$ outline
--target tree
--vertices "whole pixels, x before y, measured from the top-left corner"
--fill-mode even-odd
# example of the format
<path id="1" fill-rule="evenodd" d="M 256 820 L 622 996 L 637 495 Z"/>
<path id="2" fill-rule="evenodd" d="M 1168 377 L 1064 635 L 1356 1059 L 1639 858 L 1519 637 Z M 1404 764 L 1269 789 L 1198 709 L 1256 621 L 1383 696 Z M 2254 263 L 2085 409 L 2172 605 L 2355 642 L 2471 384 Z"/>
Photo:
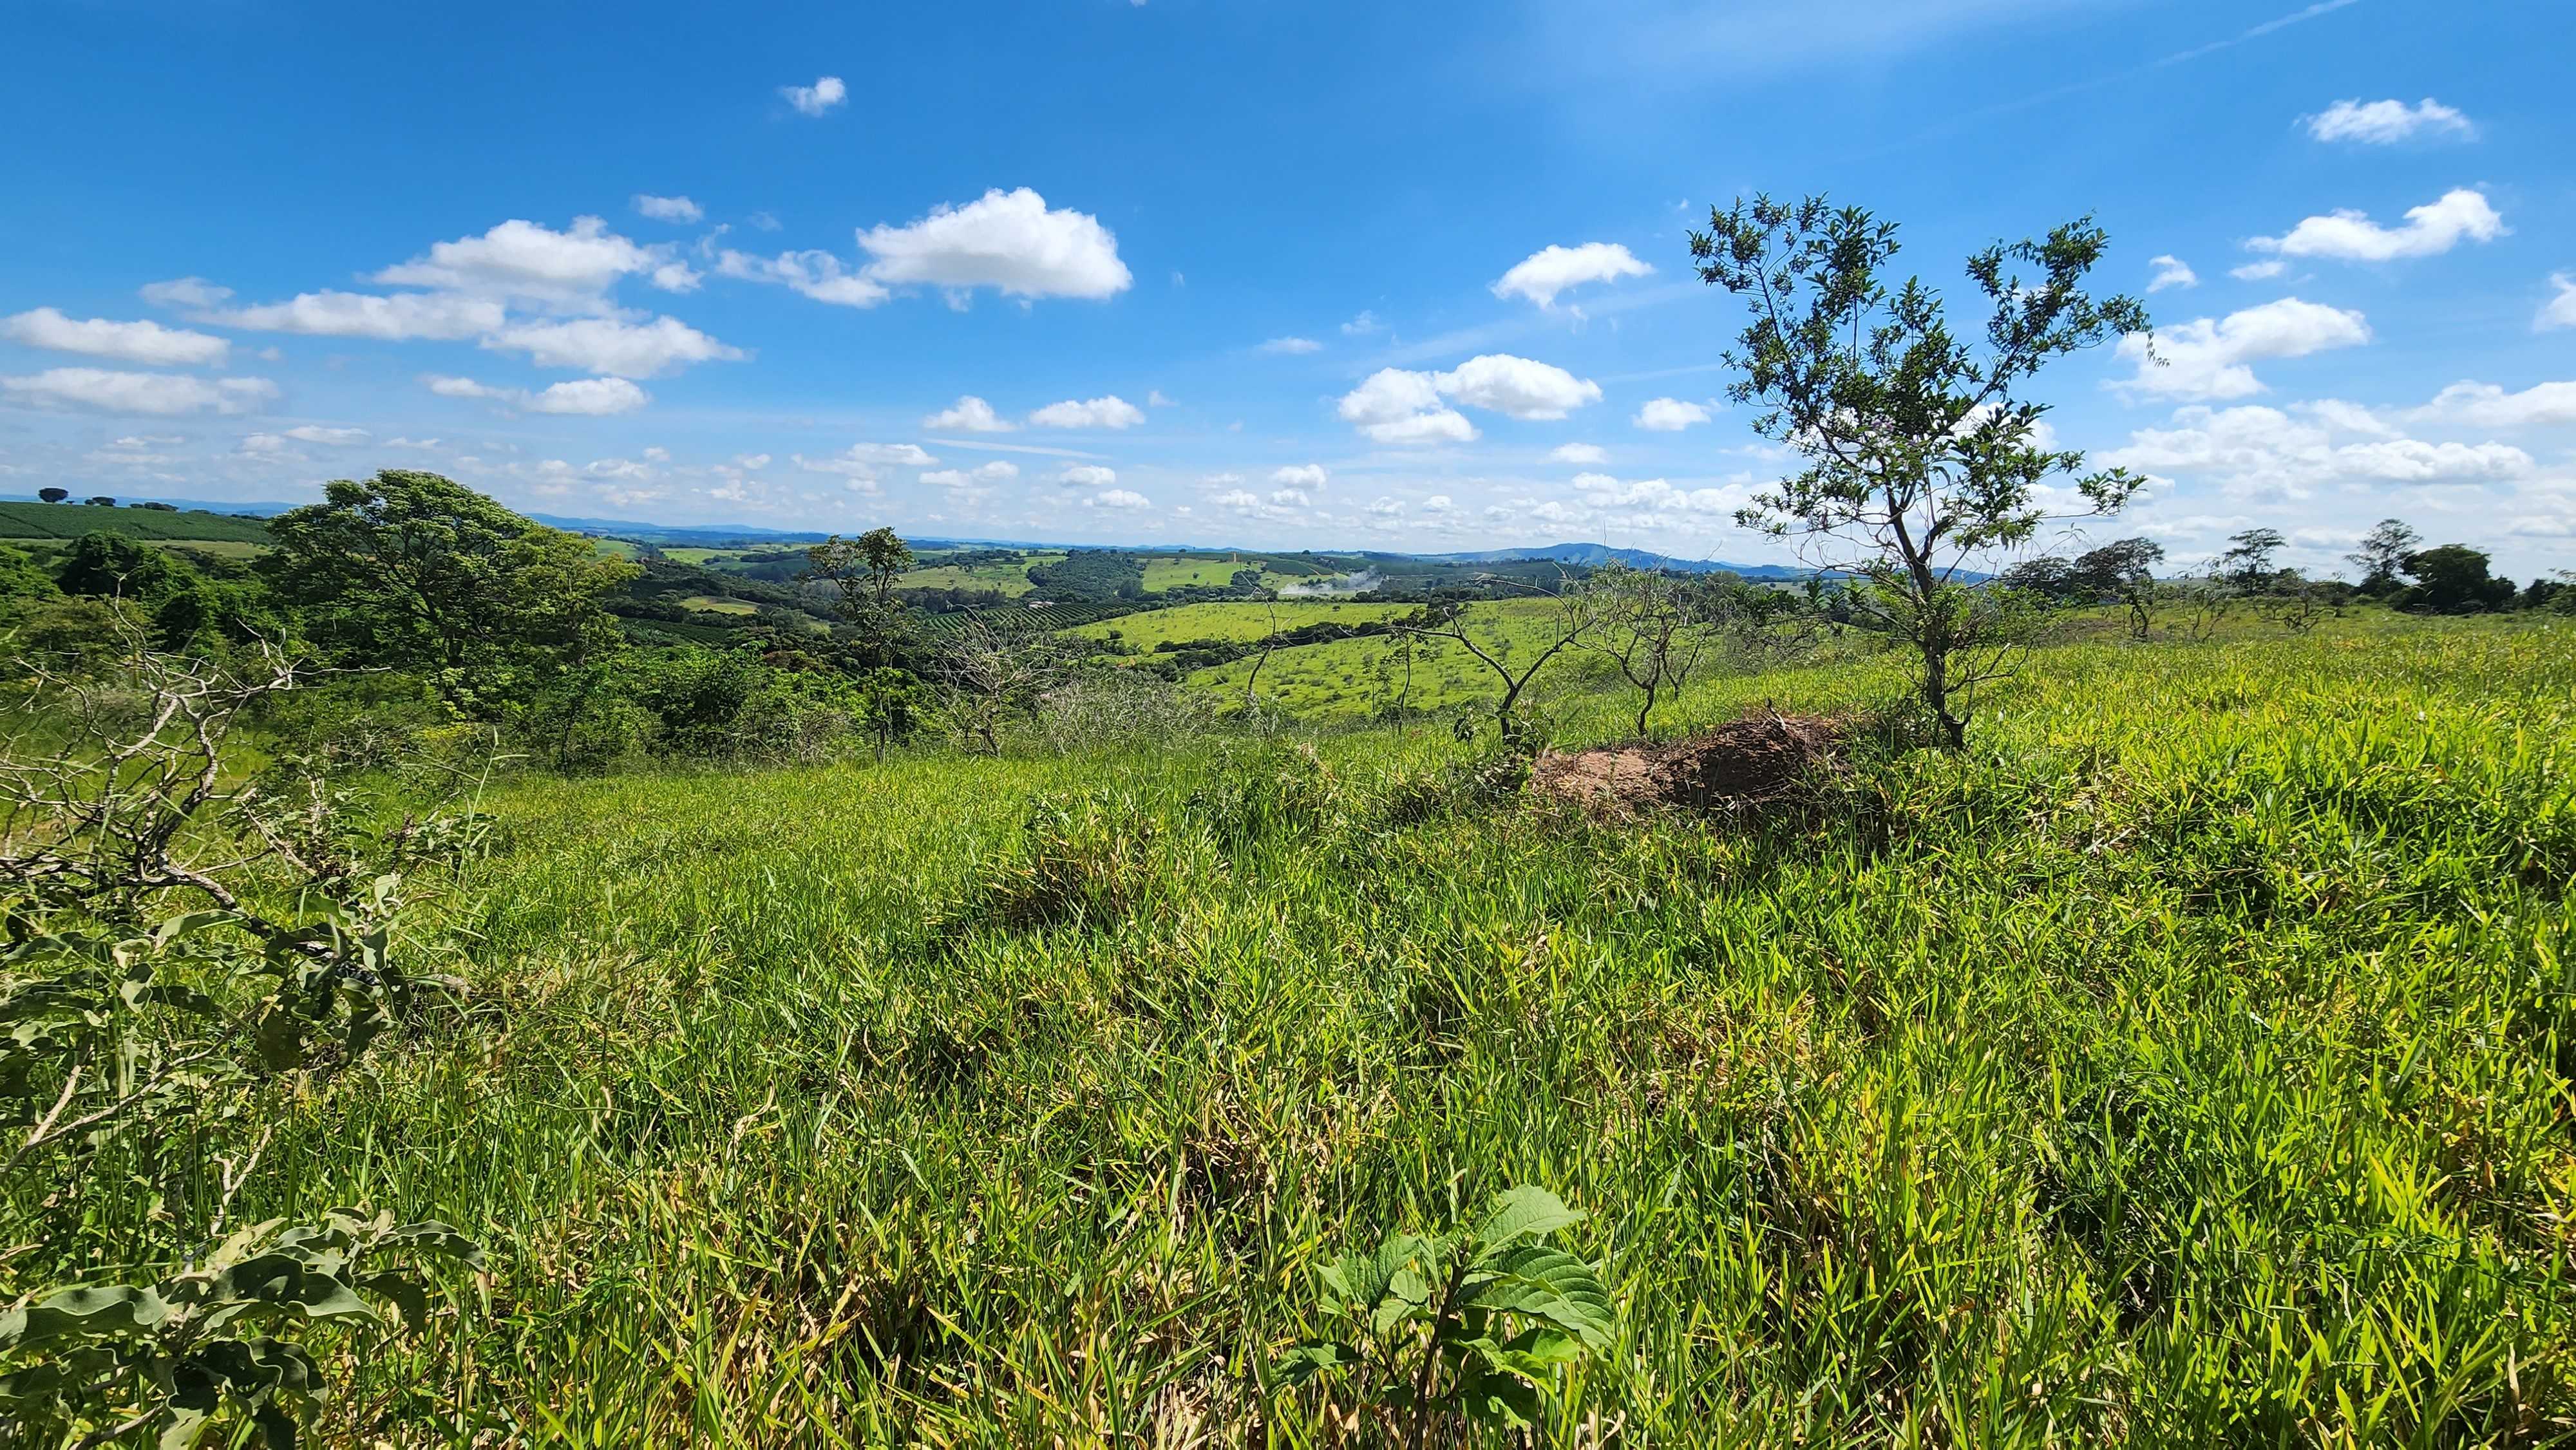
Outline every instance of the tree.
<path id="1" fill-rule="evenodd" d="M 90 496 L 85 502 L 86 506 L 114 508 L 116 501 L 112 496 Z"/>
<path id="2" fill-rule="evenodd" d="M 1664 691 L 1678 693 L 1696 671 L 1711 640 L 1713 619 L 1704 599 L 1688 583 L 1665 574 L 1613 565 L 1594 574 L 1582 587 L 1592 596 L 1599 625 L 1584 646 L 1607 656 L 1642 697 L 1635 728 L 1640 739 L 1647 738 L 1650 714 Z"/>
<path id="3" fill-rule="evenodd" d="M 557 675 L 618 646 L 622 636 L 601 601 L 637 574 L 635 565 L 600 554 L 590 541 L 536 524 L 482 495 L 433 473 L 386 469 L 364 483 L 342 479 L 327 485 L 325 502 L 289 511 L 269 523 L 276 550 L 262 565 L 278 595 L 305 608 L 314 634 L 357 662 L 419 670 L 452 706 L 477 718 L 493 718 Z"/>
<path id="4" fill-rule="evenodd" d="M 74 542 L 56 569 L 55 581 L 65 594 L 134 599 L 152 605 L 193 582 L 193 569 L 168 552 L 111 530 L 87 532 Z"/>
<path id="5" fill-rule="evenodd" d="M 999 728 L 1007 717 L 1035 714 L 1040 698 L 1062 678 L 1073 663 L 1073 649 L 1064 636 L 1045 630 L 1001 630 L 971 614 L 965 626 L 943 638 L 935 663 L 938 679 L 950 692 L 948 720 L 961 736 L 980 743 L 986 753 L 1000 754 Z"/>
<path id="6" fill-rule="evenodd" d="M 2132 638 L 2146 640 L 2151 632 L 2153 609 L 2158 600 L 2157 585 L 2152 569 L 2166 558 L 2163 546 L 2141 536 L 2112 542 L 2081 555 L 2074 563 L 2074 585 L 2097 599 L 2114 599 L 2129 609 Z"/>
<path id="7" fill-rule="evenodd" d="M 2391 518 L 2380 521 L 2364 536 L 2356 550 L 2346 557 L 2361 571 L 2360 592 L 2377 598 L 2397 593 L 2403 586 L 2401 576 L 2405 571 L 2405 559 L 2421 545 L 2421 535 L 2402 520 Z"/>
<path id="8" fill-rule="evenodd" d="M 1790 205 L 1763 196 L 1718 212 L 1689 241 L 1702 280 L 1746 299 L 1752 318 L 1726 359 L 1741 375 L 1729 396 L 1762 408 L 1755 430 L 1803 455 L 1808 465 L 1739 511 L 1739 523 L 1845 555 L 1827 564 L 1870 580 L 1862 605 L 1917 655 L 1919 693 L 1950 747 L 1962 746 L 1977 684 L 2005 676 L 2018 622 L 2008 592 L 1981 589 L 1955 576 L 1969 559 L 2027 542 L 2047 516 L 2033 498 L 2038 485 L 2064 474 L 2093 514 L 2116 512 L 2141 482 L 2120 468 L 2085 474 L 2082 453 L 2047 448 L 2040 426 L 2047 409 L 2020 391 L 2051 359 L 2149 328 L 2144 306 L 2127 296 L 2095 302 L 2080 285 L 2105 252 L 2108 237 L 2088 218 L 2057 227 L 2044 240 L 1992 245 L 1967 259 L 1966 272 L 1992 309 L 1976 344 L 1951 333 L 1940 297 L 1914 277 L 1892 291 L 1882 275 L 1899 251 L 1896 227 L 1857 207 L 1831 208 L 1821 196 Z"/>
<path id="9" fill-rule="evenodd" d="M 46 503 L 62 503 L 69 497 L 68 490 L 61 487 L 49 486 L 40 489 L 38 493 L 39 500 Z"/>
<path id="10" fill-rule="evenodd" d="M 1526 743 L 1525 726 L 1517 713 L 1520 700 L 1545 666 L 1559 654 L 1585 641 L 1600 624 L 1596 601 L 1587 591 L 1563 583 L 1550 594 L 1557 606 L 1538 622 L 1534 652 L 1521 663 L 1522 649 L 1505 623 L 1492 615 L 1471 616 L 1463 602 L 1449 601 L 1428 606 L 1390 625 L 1391 630 L 1425 639 L 1455 642 L 1496 676 L 1501 692 L 1493 711 L 1502 740 L 1513 747 Z"/>
<path id="11" fill-rule="evenodd" d="M 2447 612 L 2462 612 L 2501 607 L 2510 601 L 2515 591 L 2511 580 L 2490 577 L 2490 556 L 2463 544 L 2448 544 L 2407 555 L 2403 565 L 2418 583 L 2398 599 L 2401 607 Z"/>
<path id="12" fill-rule="evenodd" d="M 2218 555 L 2213 564 L 2213 572 L 2221 581 L 2250 593 L 2268 592 L 2279 580 L 2280 572 L 2273 567 L 2273 558 L 2287 543 L 2285 536 L 2275 529 L 2257 528 L 2230 535 L 2230 548 Z"/>
<path id="13" fill-rule="evenodd" d="M 897 667 L 908 654 L 912 643 L 910 624 L 903 602 L 892 594 L 894 581 L 915 563 L 915 555 L 891 528 L 880 527 L 849 541 L 835 534 L 807 551 L 809 566 L 804 577 L 833 583 L 840 593 L 840 613 L 857 631 L 865 657 L 864 664 L 871 668 Z"/>

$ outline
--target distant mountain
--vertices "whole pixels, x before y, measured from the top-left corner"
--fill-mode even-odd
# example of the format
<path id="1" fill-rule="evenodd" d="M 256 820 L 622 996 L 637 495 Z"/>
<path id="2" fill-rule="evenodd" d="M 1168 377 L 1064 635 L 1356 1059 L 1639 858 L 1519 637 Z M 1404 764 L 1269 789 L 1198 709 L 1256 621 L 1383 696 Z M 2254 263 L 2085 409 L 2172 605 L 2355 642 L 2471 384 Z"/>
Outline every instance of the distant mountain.
<path id="1" fill-rule="evenodd" d="M 168 504 L 180 510 L 267 518 L 304 505 L 296 503 L 219 501 L 199 500 L 169 497 L 151 493 L 124 493 L 115 495 L 119 504 L 150 502 Z M 36 502 L 33 494 L 9 501 Z M 76 504 L 85 503 L 85 498 L 76 496 L 67 501 Z"/>
<path id="2" fill-rule="evenodd" d="M 1749 580 L 1769 582 L 1803 579 L 1818 571 L 1790 566 L 1684 559 L 1635 548 L 1619 548 L 1593 543 L 1565 543 L 1547 547 L 1478 551 L 1422 556 L 1442 562 L 1465 563 L 1493 563 L 1547 561 L 1596 568 L 1615 563 L 1635 568 L 1666 570 L 1681 573 L 1732 573 Z M 1829 572 L 1827 577 L 1843 577 Z"/>

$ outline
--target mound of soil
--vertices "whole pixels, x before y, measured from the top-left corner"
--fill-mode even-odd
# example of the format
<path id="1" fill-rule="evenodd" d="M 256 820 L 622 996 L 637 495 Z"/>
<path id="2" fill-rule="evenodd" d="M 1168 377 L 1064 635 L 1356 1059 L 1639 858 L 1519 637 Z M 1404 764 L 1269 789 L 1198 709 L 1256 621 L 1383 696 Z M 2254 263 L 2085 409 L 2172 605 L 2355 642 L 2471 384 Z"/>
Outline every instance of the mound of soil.
<path id="1" fill-rule="evenodd" d="M 1546 752 L 1534 763 L 1531 788 L 1542 795 L 1576 804 L 1595 814 L 1620 817 L 1658 809 L 1721 811 L 1757 807 L 1784 798 L 1812 767 L 1829 763 L 1839 754 L 1842 724 L 1822 717 L 1765 714 L 1736 721 L 1700 736 L 1663 745 L 1611 747 L 1568 753 Z"/>

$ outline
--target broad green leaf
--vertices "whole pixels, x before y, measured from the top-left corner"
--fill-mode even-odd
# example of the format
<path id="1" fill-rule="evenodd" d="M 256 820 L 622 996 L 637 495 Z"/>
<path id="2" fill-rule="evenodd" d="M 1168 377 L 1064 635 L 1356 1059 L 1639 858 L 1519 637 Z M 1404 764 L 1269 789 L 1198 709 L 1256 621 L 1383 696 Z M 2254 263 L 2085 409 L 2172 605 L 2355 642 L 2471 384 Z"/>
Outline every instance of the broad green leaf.
<path id="1" fill-rule="evenodd" d="M 168 1320 L 170 1307 L 153 1289 L 120 1285 L 71 1288 L 0 1316 L 0 1350 L 31 1348 L 52 1342 L 149 1333 Z"/>
<path id="2" fill-rule="evenodd" d="M 1493 1199 L 1474 1233 L 1489 1253 L 1529 1240 L 1540 1238 L 1581 1220 L 1585 1215 L 1566 1206 L 1557 1196 L 1543 1188 L 1525 1185 L 1505 1190 Z"/>
<path id="3" fill-rule="evenodd" d="M 1596 1350 L 1606 1348 L 1616 1325 L 1615 1311 L 1596 1272 L 1588 1264 L 1556 1250 L 1531 1245 L 1500 1257 L 1490 1268 L 1494 1276 L 1476 1289 L 1471 1301 L 1482 1308 L 1543 1318 L 1574 1334 Z"/>
<path id="4" fill-rule="evenodd" d="M 1273 1376 L 1289 1384 L 1302 1384 L 1324 1371 L 1341 1368 L 1354 1362 L 1345 1346 L 1336 1343 L 1319 1341 L 1296 1346 L 1272 1366 Z"/>

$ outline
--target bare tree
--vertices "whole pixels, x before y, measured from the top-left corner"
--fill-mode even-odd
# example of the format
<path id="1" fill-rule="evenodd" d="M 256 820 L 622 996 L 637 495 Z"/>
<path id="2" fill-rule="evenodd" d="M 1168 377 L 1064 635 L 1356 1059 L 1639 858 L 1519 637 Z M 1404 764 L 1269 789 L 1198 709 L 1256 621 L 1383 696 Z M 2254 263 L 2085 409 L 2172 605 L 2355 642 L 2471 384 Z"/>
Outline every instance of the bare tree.
<path id="1" fill-rule="evenodd" d="M 1000 754 L 1000 728 L 1009 719 L 1034 714 L 1044 693 L 1061 681 L 1071 663 L 1070 651 L 1057 635 L 1039 630 L 1002 630 L 980 617 L 971 617 L 966 626 L 942 640 L 934 666 L 949 695 L 949 721 L 962 735 L 980 744 L 987 753 Z"/>
<path id="2" fill-rule="evenodd" d="M 1642 695 L 1635 726 L 1638 737 L 1647 737 L 1651 713 L 1666 691 L 1677 695 L 1695 674 L 1712 643 L 1717 622 L 1705 596 L 1688 582 L 1663 573 L 1613 565 L 1596 572 L 1582 586 L 1593 598 L 1599 625 L 1582 647 L 1610 658 L 1625 680 Z"/>
<path id="3" fill-rule="evenodd" d="M 1534 652 L 1526 655 L 1507 627 L 1492 615 L 1474 615 L 1465 604 L 1452 602 L 1430 606 L 1392 625 L 1395 631 L 1424 639 L 1455 643 L 1495 675 L 1501 691 L 1493 712 L 1505 742 L 1520 744 L 1525 729 L 1516 711 L 1527 689 L 1552 659 L 1587 640 L 1601 624 L 1595 599 L 1569 577 L 1561 577 L 1555 589 L 1536 589 L 1537 596 L 1554 600 L 1554 607 L 1544 616 L 1545 628 L 1533 642 Z"/>

